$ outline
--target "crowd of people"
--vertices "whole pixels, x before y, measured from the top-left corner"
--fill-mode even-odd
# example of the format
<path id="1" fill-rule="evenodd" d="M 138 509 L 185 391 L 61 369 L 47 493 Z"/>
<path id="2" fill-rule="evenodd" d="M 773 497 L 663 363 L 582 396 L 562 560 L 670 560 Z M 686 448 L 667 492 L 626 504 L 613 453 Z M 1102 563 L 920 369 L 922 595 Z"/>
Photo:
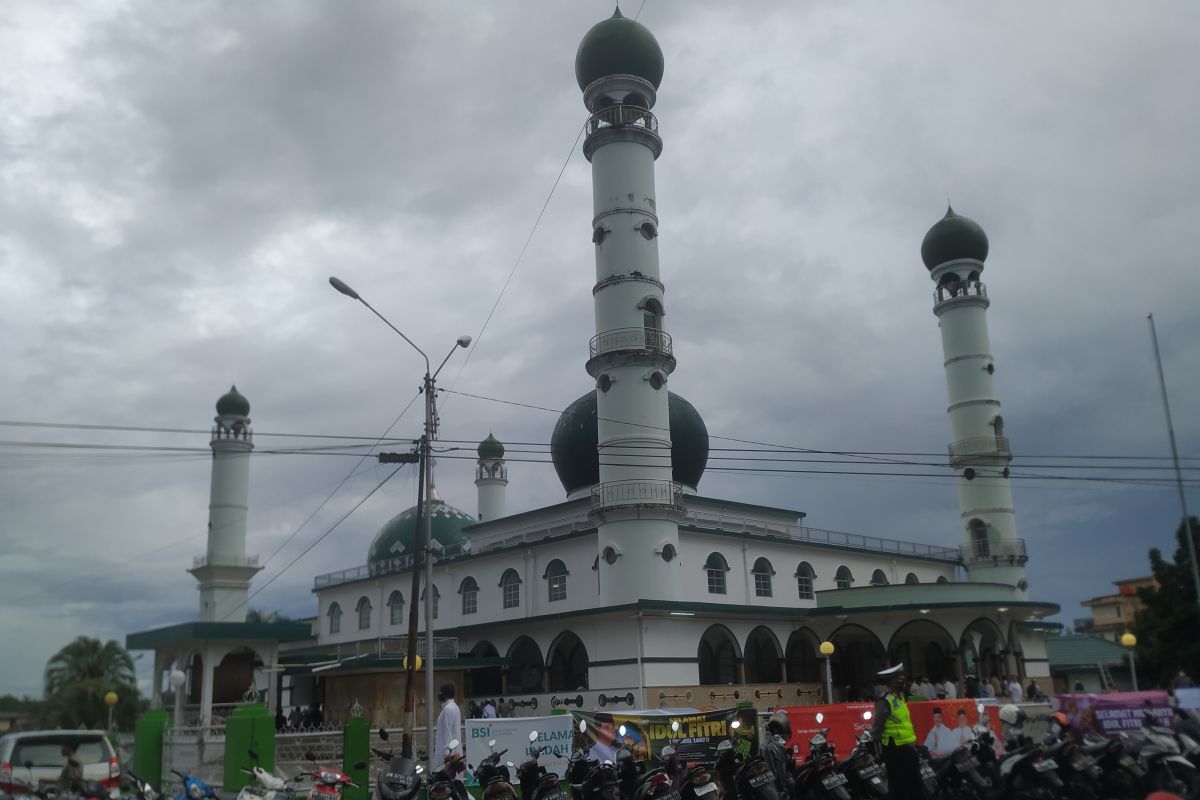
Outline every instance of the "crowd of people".
<path id="1" fill-rule="evenodd" d="M 512 717 L 515 707 L 511 699 L 506 701 L 503 696 L 497 700 L 488 698 L 482 701 L 469 701 L 467 705 L 469 718 L 474 719 L 501 718 Z"/>
<path id="2" fill-rule="evenodd" d="M 292 731 L 300 731 L 322 727 L 324 723 L 324 716 L 320 704 L 313 704 L 307 707 L 297 706 L 292 707 L 290 713 L 286 713 L 282 707 L 277 711 L 275 722 L 277 732 Z"/>
<path id="3" fill-rule="evenodd" d="M 982 678 L 974 674 L 968 674 L 960 681 L 947 678 L 939 680 L 923 676 L 919 676 L 908 682 L 905 691 L 910 699 L 936 700 L 977 699 L 994 698 L 1003 702 L 1043 702 L 1049 699 L 1036 680 L 1031 680 L 1024 686 L 1016 676 L 993 676 Z M 865 701 L 872 702 L 883 696 L 885 688 L 882 684 L 862 687 L 856 690 L 852 687 L 846 690 L 844 698 L 847 702 Z"/>

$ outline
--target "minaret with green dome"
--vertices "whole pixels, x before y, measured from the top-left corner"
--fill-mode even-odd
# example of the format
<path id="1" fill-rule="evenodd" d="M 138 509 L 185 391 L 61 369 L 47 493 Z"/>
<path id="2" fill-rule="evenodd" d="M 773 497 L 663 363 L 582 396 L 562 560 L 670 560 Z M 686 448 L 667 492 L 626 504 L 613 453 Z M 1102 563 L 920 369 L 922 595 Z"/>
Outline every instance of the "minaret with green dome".
<path id="1" fill-rule="evenodd" d="M 678 532 L 683 486 L 673 478 L 671 428 L 667 382 L 676 365 L 671 338 L 664 328 L 664 284 L 660 274 L 657 243 L 659 224 L 655 185 L 655 162 L 664 148 L 653 109 L 665 66 L 662 51 L 651 32 L 619 11 L 589 29 L 576 52 L 575 73 L 589 115 L 582 151 L 591 164 L 593 187 L 592 241 L 597 274 L 593 292 L 596 334 L 590 342 L 586 370 L 595 382 L 595 412 L 580 424 L 596 425 L 599 481 L 582 491 L 590 492 L 593 519 L 597 522 L 600 602 L 605 605 L 630 602 L 638 598 L 675 598 L 679 584 Z"/>
<path id="2" fill-rule="evenodd" d="M 948 394 L 948 413 L 952 437 L 948 459 L 957 473 L 961 515 L 964 529 L 963 562 L 971 581 L 1002 583 L 1017 587 L 1024 594 L 1027 589 L 1025 570 L 1027 555 L 1024 541 L 1018 537 L 1009 476 L 1011 453 L 994 381 L 995 370 L 985 313 L 991 303 L 981 277 L 989 249 L 988 239 L 980 225 L 948 208 L 945 216 L 930 228 L 921 245 L 921 257 L 936 285 L 933 310 L 939 321 Z"/>
<path id="3" fill-rule="evenodd" d="M 490 431 L 488 437 L 480 443 L 477 450 L 478 458 L 475 483 L 478 495 L 478 513 L 480 522 L 487 522 L 504 517 L 506 513 L 505 497 L 508 480 L 504 458 L 505 450 L 503 445 Z"/>
<path id="4" fill-rule="evenodd" d="M 251 579 L 261 569 L 256 558 L 247 558 L 246 541 L 249 483 L 249 460 L 253 448 L 249 401 L 234 386 L 218 400 L 210 444 L 213 454 L 210 489 L 210 506 L 206 554 L 195 559 L 194 568 L 188 571 L 199 581 L 200 601 L 200 622 L 245 622 L 246 602 Z"/>

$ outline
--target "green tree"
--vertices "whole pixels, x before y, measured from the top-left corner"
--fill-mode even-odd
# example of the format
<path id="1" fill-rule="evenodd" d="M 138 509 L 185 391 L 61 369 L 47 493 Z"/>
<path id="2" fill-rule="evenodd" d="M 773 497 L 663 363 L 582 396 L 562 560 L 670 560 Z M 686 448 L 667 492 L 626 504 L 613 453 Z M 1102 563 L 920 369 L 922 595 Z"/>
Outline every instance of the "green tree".
<path id="1" fill-rule="evenodd" d="M 1176 531 L 1177 545 L 1173 560 L 1168 561 L 1157 547 L 1149 551 L 1149 561 L 1159 588 L 1143 588 L 1137 592 L 1145 607 L 1138 613 L 1133 629 L 1138 638 L 1136 653 L 1139 674 L 1146 689 L 1151 685 L 1168 686 L 1172 676 L 1182 669 L 1194 678 L 1200 677 L 1200 614 L 1184 527 L 1182 522 Z M 1189 517 L 1189 526 L 1192 539 L 1200 550 L 1200 519 Z"/>
<path id="2" fill-rule="evenodd" d="M 118 701 L 113 710 L 114 723 L 123 730 L 131 729 L 140 707 L 133 658 L 115 641 L 102 642 L 97 639 L 81 636 L 57 652 L 47 663 L 44 674 L 45 712 L 44 720 L 47 725 L 68 728 L 80 727 L 103 728 L 107 726 L 108 707 L 103 700 L 109 691 L 117 692 Z"/>
<path id="3" fill-rule="evenodd" d="M 276 611 L 266 612 L 259 609 L 250 609 L 247 613 L 245 622 L 250 623 L 280 623 L 293 622 L 292 618 L 277 610 Z"/>

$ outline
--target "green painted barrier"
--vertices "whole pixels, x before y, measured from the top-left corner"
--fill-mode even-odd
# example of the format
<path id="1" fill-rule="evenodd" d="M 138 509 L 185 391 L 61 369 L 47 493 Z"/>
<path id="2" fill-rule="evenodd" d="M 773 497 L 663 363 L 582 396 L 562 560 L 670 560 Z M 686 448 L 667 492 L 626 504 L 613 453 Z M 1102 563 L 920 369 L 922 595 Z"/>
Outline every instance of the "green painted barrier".
<path id="1" fill-rule="evenodd" d="M 258 763 L 269 772 L 273 772 L 275 764 L 275 723 L 266 706 L 261 704 L 249 704 L 236 707 L 226 720 L 225 733 L 225 755 L 222 786 L 226 792 L 236 792 L 252 781 L 252 777 L 242 772 L 242 768 L 250 768 L 254 763 L 249 754 L 250 749 L 255 750 L 259 757 Z"/>
<path id="2" fill-rule="evenodd" d="M 358 784 L 357 788 L 346 786 L 343 791 L 343 800 L 369 800 L 369 791 L 370 731 L 369 725 L 363 717 L 355 716 L 348 720 L 343 727 L 343 772 L 351 777 L 354 782 Z M 355 765 L 362 763 L 362 767 L 357 769 Z"/>
<path id="3" fill-rule="evenodd" d="M 140 778 L 147 781 L 158 791 L 161 787 L 164 731 L 170 721 L 170 716 L 165 709 L 152 709 L 143 714 L 135 723 L 132 769 Z"/>

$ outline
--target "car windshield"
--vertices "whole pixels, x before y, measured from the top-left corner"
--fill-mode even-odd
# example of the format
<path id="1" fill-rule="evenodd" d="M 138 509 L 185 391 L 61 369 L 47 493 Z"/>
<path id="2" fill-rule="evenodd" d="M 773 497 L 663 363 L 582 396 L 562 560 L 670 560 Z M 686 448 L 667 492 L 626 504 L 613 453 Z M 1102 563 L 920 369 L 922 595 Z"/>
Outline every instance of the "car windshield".
<path id="1" fill-rule="evenodd" d="M 42 738 L 21 740 L 16 743 L 12 756 L 12 763 L 22 765 L 31 762 L 36 767 L 62 767 L 65 763 L 65 759 L 61 752 L 61 746 L 66 737 L 59 738 Z M 92 764 L 106 762 L 109 757 L 104 741 L 98 737 L 88 739 L 76 739 L 78 745 L 75 757 L 83 764 Z"/>

